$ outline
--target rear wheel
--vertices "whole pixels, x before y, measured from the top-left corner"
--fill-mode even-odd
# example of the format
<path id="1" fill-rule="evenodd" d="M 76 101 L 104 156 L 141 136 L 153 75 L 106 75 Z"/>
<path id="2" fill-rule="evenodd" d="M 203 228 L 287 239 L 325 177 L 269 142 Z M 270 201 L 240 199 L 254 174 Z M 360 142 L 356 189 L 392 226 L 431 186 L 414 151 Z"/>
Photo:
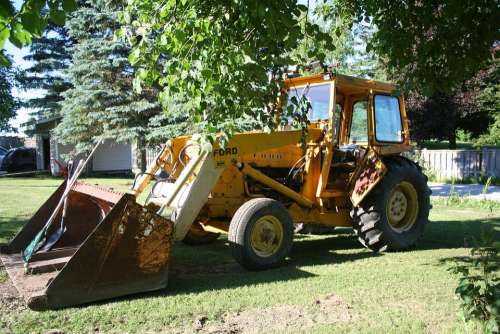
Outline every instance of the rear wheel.
<path id="1" fill-rule="evenodd" d="M 402 157 L 392 157 L 384 160 L 388 168 L 388 172 L 368 197 L 359 205 L 351 210 L 353 225 L 361 243 L 366 247 L 376 251 L 396 251 L 408 249 L 414 246 L 423 233 L 425 226 L 428 222 L 428 218 L 430 207 L 430 190 L 427 185 L 427 179 L 418 165 L 411 161 Z"/>
<path id="2" fill-rule="evenodd" d="M 291 249 L 293 241 L 293 222 L 286 208 L 279 202 L 275 200 L 266 198 L 257 198 L 244 203 L 236 212 L 231 221 L 229 229 L 229 240 L 231 244 L 233 255 L 237 262 L 247 269 L 252 270 L 262 270 L 276 267 L 282 264 Z"/>

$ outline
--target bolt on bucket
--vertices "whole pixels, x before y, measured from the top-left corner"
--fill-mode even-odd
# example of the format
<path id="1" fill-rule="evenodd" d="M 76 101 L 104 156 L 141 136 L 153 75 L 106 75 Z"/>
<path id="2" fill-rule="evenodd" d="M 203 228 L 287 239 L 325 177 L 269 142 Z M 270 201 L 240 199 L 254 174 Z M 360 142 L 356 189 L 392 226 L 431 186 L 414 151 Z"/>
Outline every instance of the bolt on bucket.
<path id="1" fill-rule="evenodd" d="M 23 259 L 23 252 L 32 242 L 54 211 L 66 188 L 65 181 L 40 208 L 9 245 L 0 246 L 0 258 L 15 286 L 30 308 L 39 310 L 64 307 L 136 293 L 161 289 L 167 286 L 168 267 L 174 227 L 171 221 L 138 204 L 134 195 L 118 193 L 108 189 L 77 182 L 70 190 L 67 198 L 68 204 L 64 219 L 65 223 L 65 231 L 49 251 L 35 251 L 27 263 Z M 54 224 L 47 231 L 47 236 L 55 232 L 59 224 Z M 55 220 L 60 222 L 62 213 L 59 213 Z"/>

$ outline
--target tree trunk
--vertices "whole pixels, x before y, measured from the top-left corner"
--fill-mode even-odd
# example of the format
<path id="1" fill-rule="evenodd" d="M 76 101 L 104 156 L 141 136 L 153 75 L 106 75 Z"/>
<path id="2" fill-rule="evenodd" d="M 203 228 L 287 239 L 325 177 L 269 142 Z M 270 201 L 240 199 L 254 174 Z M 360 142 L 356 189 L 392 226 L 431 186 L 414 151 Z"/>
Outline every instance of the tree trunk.
<path id="1" fill-rule="evenodd" d="M 145 172 L 147 167 L 146 152 L 146 148 L 145 144 L 143 142 L 144 145 L 140 146 L 142 147 L 139 147 L 140 168 L 141 172 Z"/>
<path id="2" fill-rule="evenodd" d="M 456 149 L 456 132 L 454 131 L 452 131 L 449 136 L 449 149 Z"/>
<path id="3" fill-rule="evenodd" d="M 133 173 L 136 174 L 145 172 L 147 167 L 146 150 L 146 146 L 144 138 L 141 138 L 137 139 L 133 146 Z"/>

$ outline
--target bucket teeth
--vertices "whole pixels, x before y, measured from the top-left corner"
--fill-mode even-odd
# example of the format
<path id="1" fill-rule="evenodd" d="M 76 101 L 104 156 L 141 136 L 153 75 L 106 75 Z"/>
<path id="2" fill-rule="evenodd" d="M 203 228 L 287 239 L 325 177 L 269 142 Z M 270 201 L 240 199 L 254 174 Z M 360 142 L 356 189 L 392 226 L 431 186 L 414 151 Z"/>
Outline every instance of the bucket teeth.
<path id="1" fill-rule="evenodd" d="M 117 203 L 120 198 L 125 194 L 115 190 L 111 188 L 106 187 L 97 185 L 92 185 L 81 182 L 77 182 L 73 188 L 73 191 L 88 195 L 105 201 L 113 203 Z"/>

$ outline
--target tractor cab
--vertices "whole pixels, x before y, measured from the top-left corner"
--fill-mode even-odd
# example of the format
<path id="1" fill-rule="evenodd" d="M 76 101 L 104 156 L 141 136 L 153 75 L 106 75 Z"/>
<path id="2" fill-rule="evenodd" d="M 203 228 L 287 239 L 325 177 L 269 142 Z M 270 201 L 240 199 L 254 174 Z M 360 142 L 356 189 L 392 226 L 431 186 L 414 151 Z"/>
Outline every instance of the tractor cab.
<path id="1" fill-rule="evenodd" d="M 347 145 L 372 146 L 382 154 L 392 154 L 409 150 L 410 146 L 410 139 L 407 124 L 407 119 L 403 96 L 398 94 L 397 87 L 391 84 L 342 75 L 321 74 L 294 78 L 285 81 L 288 89 L 288 104 L 293 97 L 299 98 L 303 96 L 307 99 L 310 105 L 308 116 L 311 128 L 323 128 L 331 138 L 333 146 L 342 147 Z"/>
<path id="2" fill-rule="evenodd" d="M 322 165 L 319 172 L 320 185 L 315 194 L 319 197 L 348 191 L 354 204 L 358 204 L 375 186 L 385 172 L 384 167 L 376 171 L 376 166 L 383 166 L 382 157 L 401 153 L 411 149 L 404 99 L 395 85 L 386 83 L 327 72 L 328 73 L 292 78 L 286 81 L 288 104 L 293 104 L 305 97 L 309 105 L 307 116 L 309 123 L 309 131 L 322 130 L 323 136 L 320 145 Z M 373 165 L 374 171 L 366 177 L 359 177 L 370 169 L 369 164 Z"/>

